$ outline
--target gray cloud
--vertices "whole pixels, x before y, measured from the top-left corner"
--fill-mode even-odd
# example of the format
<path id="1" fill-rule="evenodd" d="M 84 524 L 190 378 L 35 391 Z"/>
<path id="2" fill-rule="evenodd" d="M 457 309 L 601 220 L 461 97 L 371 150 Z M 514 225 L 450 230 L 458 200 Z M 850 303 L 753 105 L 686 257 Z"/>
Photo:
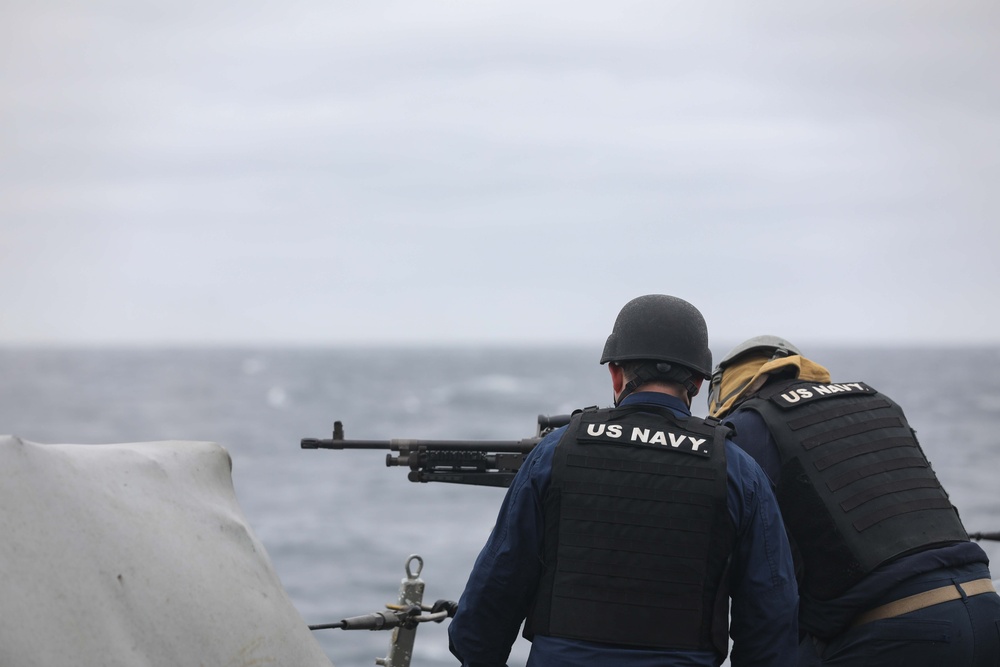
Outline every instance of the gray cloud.
<path id="1" fill-rule="evenodd" d="M 706 312 L 713 334 L 730 341 L 767 330 L 803 340 L 900 343 L 1000 341 L 994 293 L 1000 282 L 994 194 L 1000 129 L 998 9 L 987 3 L 842 3 L 818 7 L 778 1 L 750 5 L 657 3 L 315 3 L 173 3 L 160 7 L 110 2 L 50 2 L 5 4 L 0 21 L 4 68 L 0 73 L 0 301 L 5 313 L 0 342 L 591 342 L 602 339 L 621 303 L 642 292 L 669 292 L 690 299 Z"/>

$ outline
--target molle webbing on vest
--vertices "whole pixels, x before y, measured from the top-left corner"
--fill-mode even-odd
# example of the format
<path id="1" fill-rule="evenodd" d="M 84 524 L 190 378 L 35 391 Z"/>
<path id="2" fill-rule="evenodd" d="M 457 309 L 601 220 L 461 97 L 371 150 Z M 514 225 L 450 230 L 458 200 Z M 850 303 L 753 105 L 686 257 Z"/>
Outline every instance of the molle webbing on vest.
<path id="1" fill-rule="evenodd" d="M 877 399 L 869 405 L 862 403 L 858 403 L 843 405 L 836 405 L 829 409 L 820 412 L 815 414 L 788 421 L 789 428 L 794 431 L 826 421 L 834 418 L 871 410 L 890 406 L 889 402 L 883 399 Z"/>
<path id="2" fill-rule="evenodd" d="M 797 381 L 770 384 L 740 407 L 757 411 L 763 417 L 779 449 L 783 466 L 777 492 L 784 519 L 804 561 L 804 591 L 820 600 L 836 597 L 881 564 L 900 556 L 942 544 L 968 539 L 954 507 L 941 487 L 900 407 L 864 383 L 827 385 Z"/>
<path id="3" fill-rule="evenodd" d="M 546 527 L 546 568 L 526 632 L 633 646 L 727 651 L 715 643 L 725 636 L 725 609 L 719 620 L 718 596 L 724 592 L 722 577 L 735 535 L 726 502 L 727 483 L 724 450 L 725 430 L 698 419 L 686 420 L 655 406 L 630 407 L 611 410 L 592 410 L 576 416 L 554 453 L 552 482 L 545 499 Z"/>

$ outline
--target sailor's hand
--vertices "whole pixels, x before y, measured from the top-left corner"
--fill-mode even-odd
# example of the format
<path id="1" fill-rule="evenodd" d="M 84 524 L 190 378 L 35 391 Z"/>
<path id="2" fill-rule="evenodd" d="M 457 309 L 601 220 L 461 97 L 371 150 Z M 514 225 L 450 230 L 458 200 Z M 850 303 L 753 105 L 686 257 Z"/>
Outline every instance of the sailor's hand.
<path id="1" fill-rule="evenodd" d="M 441 599 L 434 603 L 431 609 L 431 613 L 437 613 L 442 611 L 446 611 L 449 618 L 453 618 L 458 608 L 458 602 Z M 440 623 L 443 619 L 437 619 L 436 622 Z"/>

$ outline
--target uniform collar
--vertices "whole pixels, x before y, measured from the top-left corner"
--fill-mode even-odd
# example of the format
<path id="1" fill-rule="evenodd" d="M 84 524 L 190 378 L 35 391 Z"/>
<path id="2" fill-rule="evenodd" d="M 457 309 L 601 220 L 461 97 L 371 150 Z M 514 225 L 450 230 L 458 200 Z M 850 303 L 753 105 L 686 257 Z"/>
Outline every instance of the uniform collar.
<path id="1" fill-rule="evenodd" d="M 679 398 L 666 393 L 649 391 L 642 391 L 630 394 L 622 400 L 619 407 L 622 407 L 635 404 L 653 404 L 666 407 L 676 412 L 689 417 L 691 414 L 690 410 L 683 400 Z"/>

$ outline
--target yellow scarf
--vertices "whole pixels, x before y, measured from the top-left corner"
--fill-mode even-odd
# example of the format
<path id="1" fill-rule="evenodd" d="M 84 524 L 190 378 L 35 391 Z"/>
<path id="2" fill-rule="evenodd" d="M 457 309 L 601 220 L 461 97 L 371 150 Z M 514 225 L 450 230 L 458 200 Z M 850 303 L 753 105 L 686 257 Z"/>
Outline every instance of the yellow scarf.
<path id="1" fill-rule="evenodd" d="M 764 353 L 756 355 L 749 354 L 723 369 L 723 373 L 719 388 L 709 395 L 709 414 L 714 417 L 721 418 L 730 412 L 739 401 L 760 389 L 771 375 L 780 375 L 803 380 L 830 383 L 830 373 L 826 368 L 799 355 L 794 355 L 771 360 L 770 355 Z"/>

